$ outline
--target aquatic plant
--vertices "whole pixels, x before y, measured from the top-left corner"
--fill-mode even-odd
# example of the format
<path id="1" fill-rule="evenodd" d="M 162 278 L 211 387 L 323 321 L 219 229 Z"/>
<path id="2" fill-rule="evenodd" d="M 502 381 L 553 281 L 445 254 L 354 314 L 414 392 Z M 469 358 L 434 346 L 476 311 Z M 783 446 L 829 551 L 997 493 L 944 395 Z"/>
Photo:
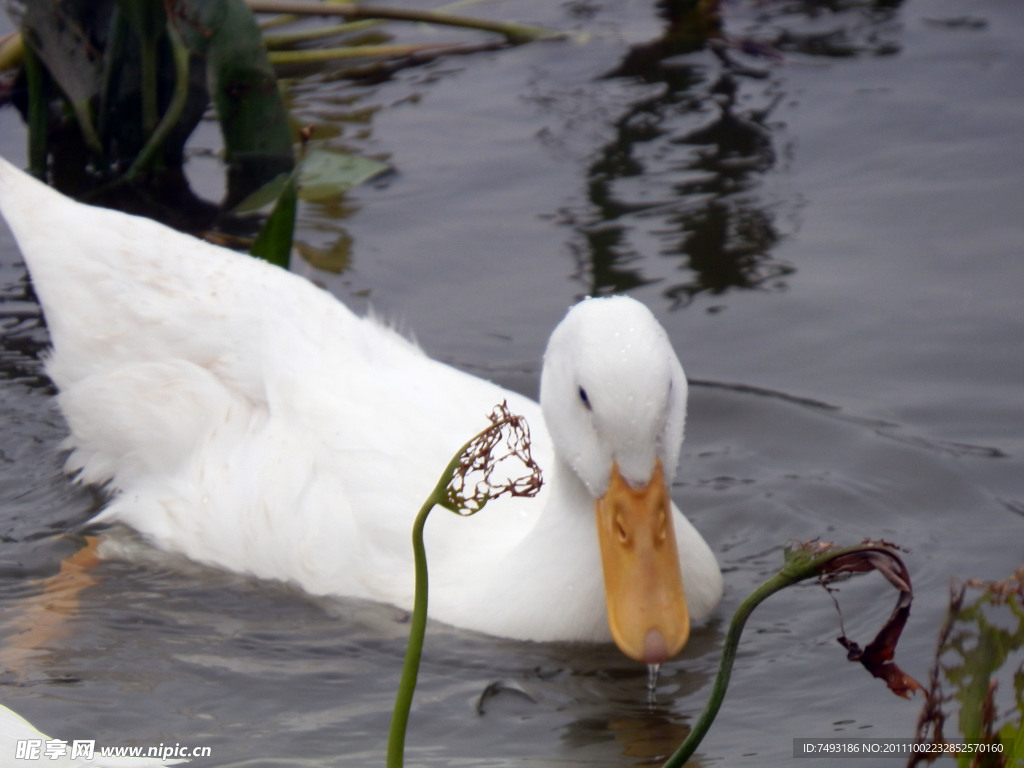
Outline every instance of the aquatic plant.
<path id="1" fill-rule="evenodd" d="M 959 704 L 958 729 L 965 744 L 978 745 L 978 751 L 954 754 L 960 768 L 1000 768 L 1004 766 L 1024 766 L 1024 608 L 1024 568 L 1023 564 L 1013 575 L 1001 581 L 953 581 L 947 617 L 940 631 L 925 703 L 918 721 L 916 740 L 919 745 L 940 746 L 947 744 L 945 729 L 948 718 L 946 707 L 953 702 Z M 923 751 L 913 753 L 908 765 L 912 768 L 942 752 Z M 1008 696 L 1000 696 L 999 683 L 1008 684 L 1011 690 Z"/>
<path id="2" fill-rule="evenodd" d="M 505 403 L 495 407 L 490 417 L 491 425 L 462 446 L 451 460 L 415 519 L 412 535 L 415 564 L 415 594 L 405 661 L 394 709 L 388 741 L 387 768 L 400 768 L 403 764 L 405 735 L 424 644 L 428 604 L 428 571 L 423 535 L 428 514 L 437 505 L 462 516 L 476 514 L 489 500 L 501 495 L 534 496 L 542 486 L 541 471 L 531 457 L 529 430 L 524 418 L 510 414 Z M 665 763 L 663 768 L 679 768 L 689 759 L 710 728 L 725 696 L 743 627 L 754 609 L 770 595 L 801 581 L 817 577 L 826 588 L 835 579 L 857 573 L 879 571 L 898 592 L 897 603 L 888 620 L 872 641 L 863 648 L 844 636 L 838 640 L 847 650 L 849 660 L 860 662 L 871 674 L 884 680 L 892 692 L 905 697 L 924 689 L 894 663 L 895 647 L 908 617 L 913 595 L 909 573 L 895 546 L 883 541 L 867 541 L 846 548 L 815 540 L 786 547 L 782 569 L 748 596 L 736 610 L 725 639 L 720 666 L 708 703 L 686 739 Z M 524 467 L 524 474 L 510 475 L 509 463 Z"/>
<path id="3" fill-rule="evenodd" d="M 904 673 L 894 662 L 895 647 L 908 617 L 913 594 L 909 574 L 895 546 L 883 541 L 866 541 L 854 546 L 837 547 L 830 543 L 815 540 L 788 546 L 784 551 L 784 563 L 780 571 L 754 590 L 738 607 L 731 621 L 723 646 L 721 661 L 709 700 L 690 733 L 678 749 L 664 764 L 664 768 L 680 768 L 692 755 L 712 725 L 726 693 L 741 634 L 747 620 L 755 608 L 772 594 L 807 579 L 817 578 L 827 587 L 832 580 L 842 576 L 878 570 L 900 594 L 891 615 L 874 639 L 863 648 L 843 635 L 838 641 L 848 650 L 848 660 L 861 662 L 874 676 L 882 678 L 894 693 L 906 697 L 923 688 L 913 679 Z"/>
<path id="4" fill-rule="evenodd" d="M 344 3 L 263 2 L 240 0 L 34 0 L 12 5 L 20 11 L 20 32 L 0 43 L 0 67 L 20 72 L 13 99 L 22 111 L 28 126 L 29 170 L 70 195 L 158 219 L 179 229 L 202 231 L 217 227 L 236 233 L 252 233 L 253 222 L 233 216 L 240 210 L 251 214 L 253 195 L 266 200 L 268 188 L 285 193 L 274 234 L 263 236 L 255 251 L 278 264 L 287 264 L 290 242 L 283 244 L 281 223 L 294 218 L 294 201 L 310 171 L 288 178 L 296 166 L 295 143 L 303 140 L 302 131 L 291 124 L 275 66 L 303 65 L 307 73 L 341 61 L 364 77 L 374 66 L 399 67 L 441 56 L 559 36 L 553 31 L 516 23 L 477 19 L 436 10 L 369 9 Z M 221 132 L 227 176 L 225 199 L 214 206 L 191 193 L 183 169 L 186 142 L 212 105 Z M 499 37 L 476 43 L 394 45 L 379 28 L 372 37 L 367 30 L 396 19 L 471 29 Z M 318 183 L 333 183 L 336 194 L 387 169 L 375 160 L 348 163 L 343 173 L 334 162 Z M 312 16 L 340 16 L 354 21 L 282 33 L 271 31 Z M 340 37 L 344 45 L 309 47 L 313 44 Z M 254 12 L 278 14 L 260 25 Z"/>
<path id="5" fill-rule="evenodd" d="M 529 429 L 525 419 L 512 414 L 504 402 L 494 409 L 489 417 L 491 424 L 465 443 L 452 458 L 417 515 L 413 527 L 412 537 L 415 565 L 414 605 L 410 621 L 409 640 L 390 729 L 386 764 L 388 768 L 400 768 L 403 764 L 406 729 L 417 679 L 425 634 L 428 604 L 428 570 L 423 536 L 425 524 L 429 514 L 436 505 L 456 514 L 467 516 L 477 513 L 492 499 L 505 495 L 527 497 L 536 495 L 542 484 L 541 470 L 531 456 Z"/>

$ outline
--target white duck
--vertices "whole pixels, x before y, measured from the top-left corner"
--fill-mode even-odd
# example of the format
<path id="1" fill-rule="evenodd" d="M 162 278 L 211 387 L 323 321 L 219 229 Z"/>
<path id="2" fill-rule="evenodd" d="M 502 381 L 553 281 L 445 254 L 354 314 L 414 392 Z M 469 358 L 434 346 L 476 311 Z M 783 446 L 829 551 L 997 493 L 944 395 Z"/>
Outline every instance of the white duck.
<path id="1" fill-rule="evenodd" d="M 105 756 L 100 754 L 100 749 L 93 744 L 90 752 L 85 745 L 54 739 L 41 732 L 25 719 L 5 706 L 0 705 L 0 765 L 42 765 L 60 768 L 154 768 L 190 762 L 186 758 L 169 759 L 157 757 Z"/>
<path id="2" fill-rule="evenodd" d="M 411 523 L 456 448 L 486 424 L 486 415 L 503 399 L 532 426 L 533 454 L 545 473 L 545 486 L 536 498 L 499 498 L 469 520 L 435 510 L 426 530 L 433 619 L 492 635 L 531 640 L 615 641 L 626 655 L 654 664 L 675 655 L 687 641 L 690 620 L 706 618 L 720 599 L 723 581 L 712 551 L 668 497 L 683 434 L 688 382 L 664 330 L 644 305 L 624 297 L 587 300 L 574 307 L 550 337 L 541 380 L 541 404 L 430 359 L 417 346 L 371 318 L 359 318 L 328 294 L 297 275 L 168 229 L 149 220 L 75 203 L 0 159 L 0 207 L 24 255 L 55 346 L 46 364 L 69 428 L 67 469 L 85 483 L 106 484 L 113 498 L 95 520 L 128 524 L 157 546 L 223 568 L 296 583 L 312 594 L 358 597 L 409 608 L 412 601 Z"/>

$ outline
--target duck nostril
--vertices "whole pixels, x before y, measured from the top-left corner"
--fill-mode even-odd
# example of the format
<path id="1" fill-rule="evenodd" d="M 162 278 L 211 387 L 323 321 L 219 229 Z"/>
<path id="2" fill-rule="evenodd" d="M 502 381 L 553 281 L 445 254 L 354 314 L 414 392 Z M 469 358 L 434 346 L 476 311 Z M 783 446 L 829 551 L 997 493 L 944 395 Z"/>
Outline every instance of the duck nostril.
<path id="1" fill-rule="evenodd" d="M 615 515 L 614 522 L 614 529 L 617 537 L 620 543 L 624 544 L 628 543 L 630 537 L 628 531 L 624 525 L 621 513 Z"/>

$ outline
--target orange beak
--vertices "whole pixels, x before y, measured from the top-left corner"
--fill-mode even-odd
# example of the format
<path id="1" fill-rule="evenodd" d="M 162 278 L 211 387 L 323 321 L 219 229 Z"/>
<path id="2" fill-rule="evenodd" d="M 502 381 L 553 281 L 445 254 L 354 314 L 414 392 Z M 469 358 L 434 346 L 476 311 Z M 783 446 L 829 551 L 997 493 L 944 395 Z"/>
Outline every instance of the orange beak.
<path id="1" fill-rule="evenodd" d="M 609 624 L 613 638 L 622 652 L 633 659 L 649 664 L 659 664 L 678 654 L 689 638 L 689 621 L 672 518 L 672 507 L 660 460 L 658 460 L 648 486 L 633 489 L 621 476 L 617 464 L 613 464 L 608 491 L 595 504 L 603 567 Z"/>

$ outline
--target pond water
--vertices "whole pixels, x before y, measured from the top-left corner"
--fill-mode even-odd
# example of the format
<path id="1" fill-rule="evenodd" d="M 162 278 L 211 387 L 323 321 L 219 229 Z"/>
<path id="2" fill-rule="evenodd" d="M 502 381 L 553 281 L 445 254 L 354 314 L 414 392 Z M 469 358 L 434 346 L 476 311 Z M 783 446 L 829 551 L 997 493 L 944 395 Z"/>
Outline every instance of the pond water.
<path id="1" fill-rule="evenodd" d="M 321 76 L 296 82 L 291 95 L 298 118 L 332 132 L 334 144 L 385 160 L 394 171 L 338 202 L 304 207 L 298 236 L 309 246 L 344 251 L 349 267 L 337 276 L 296 265 L 348 304 L 393 318 L 437 358 L 532 395 L 546 337 L 568 305 L 584 295 L 625 292 L 648 303 L 667 328 L 695 387 L 674 498 L 713 546 L 725 570 L 727 592 L 715 619 L 697 631 L 683 657 L 664 667 L 655 699 L 646 697 L 646 671 L 609 648 L 515 643 L 432 626 L 409 734 L 409 765 L 653 766 L 682 739 L 707 698 L 728 617 L 749 591 L 778 568 L 786 540 L 883 538 L 904 546 L 917 597 L 896 658 L 907 672 L 926 681 L 953 576 L 1003 579 L 1024 561 L 1024 460 L 1024 12 L 1003 0 L 877 2 L 723 2 L 727 43 L 695 50 L 670 37 L 652 2 L 487 3 L 471 10 L 572 31 L 571 40 L 440 60 L 371 84 Z M 7 229 L 0 236 L 0 605 L 3 611 L 0 699 L 51 734 L 115 744 L 211 746 L 213 756 L 195 766 L 380 766 L 405 637 L 404 615 L 388 607 L 312 599 L 292 589 L 196 566 L 159 554 L 97 565 L 70 616 L 52 627 L 45 644 L 24 642 L 23 613 L 75 544 L 61 535 L 87 520 L 100 501 L 62 476 L 58 446 L 65 430 L 38 362 L 48 338 Z M 795 737 L 911 737 L 922 701 L 899 699 L 844 656 L 836 611 L 826 592 L 810 584 L 774 596 L 751 618 L 723 710 L 693 762 L 699 765 L 790 766 Z M 846 632 L 863 644 L 873 636 L 896 597 L 874 574 L 844 584 L 839 595 Z M 10 108 L 0 112 L 0 153 L 23 161 L 23 130 Z M 217 196 L 220 170 L 202 151 L 191 166 L 197 188 Z M 445 33 L 414 27 L 403 36 L 445 39 Z M 198 149 L 216 142 L 208 126 L 197 137 Z"/>

